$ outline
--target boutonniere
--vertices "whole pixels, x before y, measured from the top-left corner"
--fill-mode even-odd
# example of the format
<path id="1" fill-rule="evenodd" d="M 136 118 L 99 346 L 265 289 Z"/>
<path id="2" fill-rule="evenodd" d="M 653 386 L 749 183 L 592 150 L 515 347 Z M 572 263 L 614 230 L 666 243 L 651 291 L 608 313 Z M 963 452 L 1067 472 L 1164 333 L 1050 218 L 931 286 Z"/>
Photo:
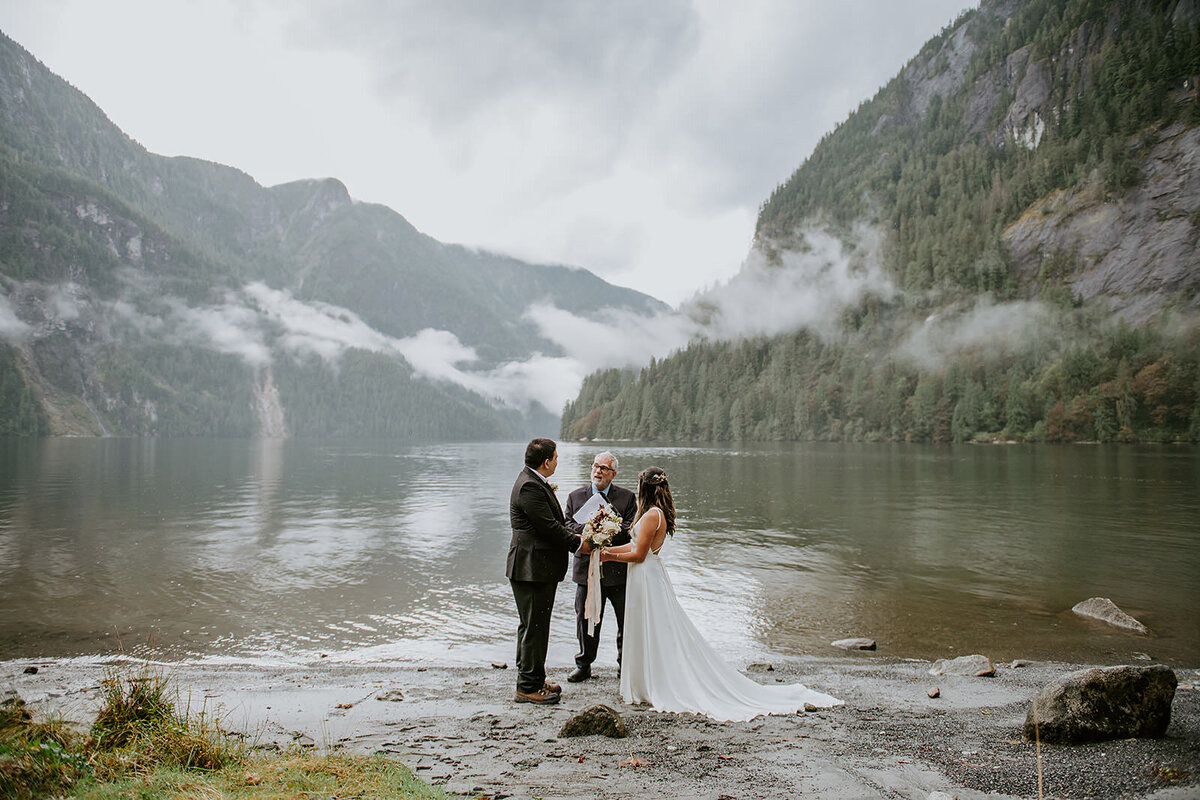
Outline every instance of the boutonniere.
<path id="1" fill-rule="evenodd" d="M 548 484 L 552 491 L 556 493 L 558 490 L 558 486 L 556 483 L 550 482 Z"/>

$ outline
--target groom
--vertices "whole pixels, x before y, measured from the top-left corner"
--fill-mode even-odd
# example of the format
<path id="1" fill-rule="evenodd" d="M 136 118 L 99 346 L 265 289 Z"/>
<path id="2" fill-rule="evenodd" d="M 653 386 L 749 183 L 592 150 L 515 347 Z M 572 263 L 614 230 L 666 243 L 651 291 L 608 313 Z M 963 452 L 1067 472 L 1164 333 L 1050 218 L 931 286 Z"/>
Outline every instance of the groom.
<path id="1" fill-rule="evenodd" d="M 601 494 L 605 500 L 622 518 L 621 532 L 613 538 L 612 545 L 621 545 L 631 541 L 630 530 L 637 511 L 637 500 L 634 492 L 613 483 L 617 474 L 618 458 L 610 452 L 602 452 L 595 456 L 591 472 L 591 483 L 573 491 L 568 495 L 566 511 L 567 524 L 572 530 L 581 531 L 583 526 L 573 521 L 573 516 L 595 494 Z M 595 623 L 592 634 L 588 634 L 588 623 L 584 616 L 590 555 L 577 552 L 573 566 L 573 579 L 576 584 L 575 608 L 577 620 L 577 635 L 580 649 L 575 658 L 576 668 L 566 679 L 570 682 L 579 682 L 591 677 L 591 666 L 597 655 L 600 632 L 600 620 Z M 619 675 L 622 648 L 627 564 L 612 561 L 606 563 L 601 573 L 601 618 L 606 603 L 611 601 L 617 622 L 617 658 Z"/>
<path id="2" fill-rule="evenodd" d="M 507 559 L 506 574 L 510 581 L 519 616 L 516 661 L 518 676 L 514 700 L 519 703 L 554 704 L 561 698 L 561 687 L 546 681 L 545 665 L 553 603 L 558 583 L 565 577 L 569 552 L 590 553 L 590 546 L 566 527 L 564 515 L 548 479 L 556 471 L 558 460 L 555 441 L 536 437 L 528 444 L 525 454 L 525 466 L 515 481 L 510 498 L 511 541 Z"/>

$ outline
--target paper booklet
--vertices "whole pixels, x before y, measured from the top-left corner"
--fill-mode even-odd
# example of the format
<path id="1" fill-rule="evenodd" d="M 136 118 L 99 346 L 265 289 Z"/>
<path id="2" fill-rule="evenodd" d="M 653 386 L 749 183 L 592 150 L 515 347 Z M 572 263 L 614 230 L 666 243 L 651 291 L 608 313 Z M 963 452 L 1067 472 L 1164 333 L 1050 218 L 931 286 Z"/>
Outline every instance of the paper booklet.
<path id="1" fill-rule="evenodd" d="M 607 506 L 608 504 L 603 495 L 596 491 L 589 499 L 573 516 L 573 520 L 580 524 L 585 524 L 601 506 Z"/>

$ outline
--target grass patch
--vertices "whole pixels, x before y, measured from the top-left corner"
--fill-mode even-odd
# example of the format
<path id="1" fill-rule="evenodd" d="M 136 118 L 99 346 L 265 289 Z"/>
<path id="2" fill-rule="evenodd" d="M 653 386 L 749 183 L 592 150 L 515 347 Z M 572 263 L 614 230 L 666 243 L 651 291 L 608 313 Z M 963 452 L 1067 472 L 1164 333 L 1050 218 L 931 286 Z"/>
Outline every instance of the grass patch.
<path id="1" fill-rule="evenodd" d="M 108 673 L 102 683 L 102 704 L 91 729 L 90 758 L 97 777 L 103 780 L 119 779 L 128 773 L 147 773 L 159 767 L 177 767 L 186 770 L 215 770 L 242 760 L 245 754 L 244 745 L 221 729 L 218 718 L 202 710 L 196 714 L 187 714 L 187 703 L 183 704 L 184 711 L 180 712 L 178 699 L 172 695 L 167 676 L 162 671 L 146 666 L 134 672 L 118 669 Z"/>
<path id="2" fill-rule="evenodd" d="M 22 700 L 14 694 L 0 702 L 0 798 L 25 798 L 40 797 L 67 789 L 89 773 L 87 762 L 78 745 L 78 737 L 63 723 L 55 721 L 36 723 Z"/>
<path id="3" fill-rule="evenodd" d="M 93 800 L 191 798 L 216 798 L 304 800 L 335 797 L 348 798 L 386 797 L 402 800 L 447 800 L 452 796 L 421 781 L 407 767 L 380 757 L 313 754 L 309 753 L 254 757 L 212 772 L 200 772 L 164 767 L 140 776 L 130 776 L 115 782 L 80 786 L 71 797 Z"/>

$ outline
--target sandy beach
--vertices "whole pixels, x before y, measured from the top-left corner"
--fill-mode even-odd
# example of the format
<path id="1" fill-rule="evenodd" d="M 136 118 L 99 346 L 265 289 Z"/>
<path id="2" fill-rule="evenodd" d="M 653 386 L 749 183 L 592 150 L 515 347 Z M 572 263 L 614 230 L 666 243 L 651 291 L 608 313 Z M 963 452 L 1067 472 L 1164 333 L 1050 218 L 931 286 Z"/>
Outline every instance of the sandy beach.
<path id="1" fill-rule="evenodd" d="M 994 678 L 928 676 L 929 663 L 864 653 L 771 668 L 756 664 L 747 672 L 762 683 L 799 681 L 845 700 L 845 706 L 788 716 L 761 717 L 744 723 L 717 723 L 696 715 L 665 714 L 620 703 L 615 668 L 597 668 L 597 677 L 578 685 L 564 683 L 566 668 L 550 671 L 565 686 L 561 705 L 546 707 L 512 703 L 513 672 L 510 666 L 451 667 L 338 663 L 333 657 L 302 665 L 162 664 L 191 708 L 221 715 L 225 729 L 242 733 L 259 748 L 312 747 L 389 755 L 451 793 L 494 798 L 858 798 L 928 798 L 937 791 L 958 799 L 1038 796 L 1035 745 L 1021 741 L 1021 730 L 1031 694 L 1054 677 L 1085 665 L 1037 662 L 1018 668 L 999 664 Z M 1166 737 L 1074 746 L 1041 746 L 1045 797 L 1146 797 L 1169 800 L 1200 797 L 1200 670 L 1174 667 L 1180 683 Z M 82 659 L 6 661 L 4 681 L 38 712 L 89 723 L 96 709 L 99 684 L 111 663 Z M 606 704 L 622 713 L 631 734 L 626 739 L 557 737 L 566 719 L 593 704 Z"/>

